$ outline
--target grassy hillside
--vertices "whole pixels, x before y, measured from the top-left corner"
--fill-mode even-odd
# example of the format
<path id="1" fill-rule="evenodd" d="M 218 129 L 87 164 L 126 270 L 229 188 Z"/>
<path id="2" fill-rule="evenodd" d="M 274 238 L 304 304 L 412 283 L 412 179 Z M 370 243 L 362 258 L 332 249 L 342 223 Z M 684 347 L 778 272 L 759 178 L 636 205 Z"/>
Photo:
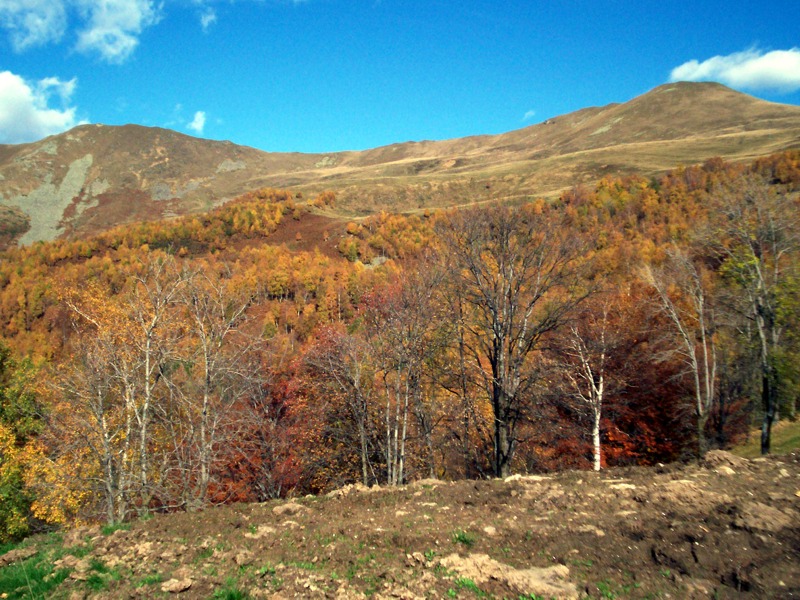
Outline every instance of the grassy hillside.
<path id="1" fill-rule="evenodd" d="M 787 420 L 777 423 L 772 429 L 772 442 L 771 447 L 774 454 L 785 454 L 797 451 L 800 447 L 800 421 L 793 421 Z M 733 448 L 732 452 L 737 455 L 747 458 L 756 458 L 761 456 L 760 447 L 760 429 L 755 429 L 751 433 L 746 443 Z"/>
<path id="2" fill-rule="evenodd" d="M 449 140 L 406 142 L 369 150 L 326 154 L 270 153 L 225 142 L 194 138 L 164 129 L 134 126 L 114 127 L 87 125 L 35 143 L 0 147 L 0 206 L 13 207 L 28 217 L 27 229 L 20 234 L 14 220 L 4 227 L 24 244 L 61 237 L 83 237 L 126 223 L 200 213 L 249 191 L 263 187 L 290 188 L 312 197 L 325 190 L 333 190 L 338 198 L 336 213 L 342 218 L 362 217 L 385 210 L 408 211 L 495 201 L 509 203 L 557 195 L 574 184 L 590 184 L 603 177 L 636 174 L 649 179 L 679 165 L 696 164 L 715 156 L 741 161 L 800 146 L 800 107 L 768 103 L 713 83 L 677 83 L 665 85 L 625 103 L 585 109 L 509 133 Z"/>

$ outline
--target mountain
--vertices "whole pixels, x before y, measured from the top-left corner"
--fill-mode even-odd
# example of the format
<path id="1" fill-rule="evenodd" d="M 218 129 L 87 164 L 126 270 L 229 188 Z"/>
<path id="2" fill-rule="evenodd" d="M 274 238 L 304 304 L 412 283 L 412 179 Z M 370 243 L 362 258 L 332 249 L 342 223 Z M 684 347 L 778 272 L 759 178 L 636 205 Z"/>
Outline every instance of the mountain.
<path id="1" fill-rule="evenodd" d="M 309 196 L 328 189 L 337 193 L 337 215 L 349 218 L 385 209 L 398 211 L 495 200 L 511 202 L 541 196 L 553 196 L 576 183 L 591 183 L 607 174 L 638 174 L 651 177 L 681 164 L 693 164 L 714 156 L 741 161 L 787 149 L 800 148 L 800 107 L 766 102 L 713 83 L 675 83 L 659 87 L 628 102 L 584 109 L 509 133 L 439 141 L 406 142 L 368 150 L 324 154 L 270 153 L 230 143 L 193 138 L 170 130 L 132 125 L 121 126 L 85 125 L 34 143 L 0 147 L 0 238 L 24 244 L 66 236 L 82 236 L 102 231 L 119 224 L 205 211 L 247 191 L 262 187 L 289 188 Z"/>

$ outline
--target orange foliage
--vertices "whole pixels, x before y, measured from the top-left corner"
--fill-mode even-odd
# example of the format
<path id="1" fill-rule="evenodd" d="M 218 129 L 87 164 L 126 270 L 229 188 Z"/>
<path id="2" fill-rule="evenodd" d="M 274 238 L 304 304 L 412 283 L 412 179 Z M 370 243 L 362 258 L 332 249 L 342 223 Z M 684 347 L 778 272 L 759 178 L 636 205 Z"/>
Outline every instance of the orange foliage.
<path id="1" fill-rule="evenodd" d="M 218 461 L 208 491 L 209 501 L 261 500 L 298 491 L 320 491 L 360 479 L 361 462 L 352 427 L 345 422 L 346 399 L 321 385 L 303 365 L 303 357 L 332 329 L 375 342 L 392 332 L 380 320 L 399 315 L 397 276 L 440 248 L 436 227 L 447 215 L 427 212 L 424 216 L 382 213 L 347 225 L 347 235 L 338 242 L 342 259 L 270 245 L 270 237 L 288 216 L 302 220 L 309 210 L 333 206 L 335 195 L 325 191 L 307 203 L 287 191 L 266 189 L 250 192 L 207 214 L 123 227 L 87 240 L 61 240 L 5 251 L 0 262 L 0 333 L 18 354 L 36 355 L 56 365 L 68 360 L 69 347 L 79 336 L 115 338 L 124 346 L 127 305 L 120 300 L 149 259 L 171 257 L 178 271 L 205 274 L 228 285 L 232 295 L 250 298 L 241 334 L 259 340 L 259 367 L 266 381 L 233 401 L 238 428 Z M 561 217 L 570 234 L 591 241 L 585 256 L 592 259 L 591 286 L 601 282 L 627 293 L 619 296 L 623 347 L 609 367 L 626 380 L 626 387 L 608 398 L 602 422 L 604 461 L 609 465 L 658 462 L 682 457 L 692 435 L 679 361 L 669 357 L 660 334 L 667 325 L 649 309 L 647 293 L 637 282 L 641 264 L 662 259 L 667 245 L 688 246 L 711 219 L 709 197 L 721 186 L 732 186 L 743 173 L 758 173 L 783 190 L 800 190 L 800 152 L 794 151 L 757 160 L 750 167 L 711 159 L 702 164 L 679 168 L 653 181 L 637 177 L 605 177 L 593 186 L 576 186 L 551 204 L 539 199 L 519 210 L 543 223 L 550 213 Z M 438 355 L 425 357 L 423 381 L 418 381 L 420 421 L 429 416 L 437 425 L 430 435 L 436 451 L 437 476 L 484 474 L 489 465 L 491 409 L 477 377 L 459 389 L 456 340 L 470 326 L 469 315 L 458 315 L 445 294 L 456 273 L 437 287 L 434 306 L 450 323 L 416 336 L 428 347 L 442 343 Z M 585 417 L 554 396 L 552 390 L 530 389 L 526 407 L 532 408 L 520 425 L 520 446 L 513 468 L 529 470 L 590 466 L 591 449 L 586 439 Z M 65 483 L 95 476 L 85 455 L 56 451 L 75 442 L 62 435 L 43 436 L 29 462 L 37 494 L 35 514 L 46 521 L 61 522 L 77 518 L 88 500 L 79 486 Z M 369 415 L 371 464 L 381 466 L 383 412 L 373 406 Z M 424 470 L 423 424 L 410 423 L 409 470 Z M 388 373 L 385 362 L 373 365 L 375 391 L 393 407 L 399 402 L 385 390 L 400 379 L 397 372 Z M 717 421 L 742 421 L 744 392 L 731 391 Z M 65 416 L 67 406 L 56 393 L 45 400 L 54 414 Z M 529 359 L 547 380 L 546 349 Z M 77 308 L 97 318 L 76 326 L 69 311 Z M 400 346 L 388 340 L 383 347 L 396 350 Z M 365 323 L 374 318 L 372 334 Z M 190 361 L 180 367 L 190 373 Z"/>

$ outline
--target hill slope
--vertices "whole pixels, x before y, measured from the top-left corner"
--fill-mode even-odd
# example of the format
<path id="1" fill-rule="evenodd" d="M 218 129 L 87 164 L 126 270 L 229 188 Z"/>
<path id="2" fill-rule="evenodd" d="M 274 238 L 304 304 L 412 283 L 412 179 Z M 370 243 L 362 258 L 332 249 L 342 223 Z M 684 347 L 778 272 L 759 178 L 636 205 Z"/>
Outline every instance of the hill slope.
<path id="1" fill-rule="evenodd" d="M 716 155 L 737 161 L 800 146 L 800 107 L 765 102 L 712 83 L 678 83 L 662 86 L 626 103 L 582 110 L 510 133 L 431 142 L 408 142 L 364 151 L 324 154 L 268 153 L 234 144 L 194 138 L 168 130 L 130 125 L 121 127 L 86 125 L 32 144 L 0 147 L 0 235 L 24 244 L 64 236 L 92 234 L 122 223 L 199 212 L 258 187 L 286 187 L 309 194 L 331 189 L 336 192 L 341 216 L 365 215 L 382 209 L 406 210 L 485 201 L 511 201 L 551 195 L 579 182 L 594 182 L 606 173 L 654 175 L 681 164 L 692 164 Z"/>
<path id="2" fill-rule="evenodd" d="M 798 454 L 751 461 L 713 450 L 701 465 L 616 469 L 600 472 L 570 472 L 547 476 L 514 476 L 505 480 L 446 482 L 425 480 L 397 489 L 349 487 L 318 498 L 225 506 L 198 513 L 159 515 L 125 529 L 83 529 L 68 533 L 62 543 L 49 537 L 32 538 L 0 560 L 0 586 L 12 598 L 33 596 L 129 598 L 176 594 L 181 598 L 448 598 L 796 598 L 800 591 L 800 537 L 797 490 L 800 462 Z"/>

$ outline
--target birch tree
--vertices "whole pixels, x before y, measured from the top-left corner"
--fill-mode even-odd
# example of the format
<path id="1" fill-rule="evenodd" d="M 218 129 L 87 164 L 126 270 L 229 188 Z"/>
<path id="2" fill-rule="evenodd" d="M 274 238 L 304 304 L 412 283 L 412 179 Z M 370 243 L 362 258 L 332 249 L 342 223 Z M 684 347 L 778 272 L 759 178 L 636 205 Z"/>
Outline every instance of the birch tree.
<path id="1" fill-rule="evenodd" d="M 606 297 L 602 301 L 589 306 L 584 306 L 580 316 L 569 323 L 560 346 L 563 364 L 561 371 L 566 379 L 568 395 L 589 412 L 591 423 L 593 470 L 600 471 L 602 464 L 601 429 L 604 403 L 610 393 L 617 393 L 624 385 L 617 374 L 612 372 L 611 365 L 618 350 L 621 336 L 617 315 L 610 298 Z"/>
<path id="2" fill-rule="evenodd" d="M 666 258 L 662 265 L 656 267 L 648 265 L 643 268 L 644 279 L 655 292 L 656 306 L 670 324 L 675 337 L 674 352 L 680 358 L 691 377 L 697 441 L 697 454 L 700 458 L 706 451 L 705 432 L 706 423 L 714 407 L 717 396 L 717 351 L 715 341 L 716 319 L 709 291 L 709 274 L 704 272 L 693 263 L 685 250 L 673 247 L 668 250 Z"/>
<path id="3" fill-rule="evenodd" d="M 204 505 L 216 458 L 226 437 L 234 436 L 236 431 L 233 412 L 234 405 L 247 388 L 249 380 L 258 376 L 258 372 L 250 373 L 244 372 L 253 362 L 249 357 L 257 350 L 258 342 L 241 331 L 246 321 L 246 312 L 253 300 L 252 292 L 238 287 L 228 278 L 214 276 L 201 272 L 192 277 L 180 290 L 179 301 L 186 312 L 190 354 L 187 358 L 191 374 L 190 383 L 178 391 L 186 410 L 191 448 L 195 448 L 194 455 L 187 466 L 190 470 L 189 506 L 197 508 Z"/>
<path id="4" fill-rule="evenodd" d="M 439 270 L 431 265 L 424 265 L 424 272 L 409 273 L 369 296 L 364 312 L 367 338 L 385 399 L 384 411 L 386 476 L 388 485 L 399 485 L 405 481 L 409 434 L 414 423 L 425 449 L 428 477 L 436 478 L 436 467 L 433 434 L 436 421 L 435 409 L 432 405 L 428 371 L 432 360 L 442 345 L 439 335 L 440 320 L 435 304 L 435 292 L 441 279 Z"/>
<path id="5" fill-rule="evenodd" d="M 73 388 L 74 398 L 87 400 L 91 412 L 99 410 L 101 400 L 104 406 L 120 406 L 121 439 L 124 447 L 121 451 L 126 460 L 117 477 L 123 478 L 116 484 L 129 491 L 130 501 L 141 511 L 147 511 L 155 490 L 162 482 L 169 449 L 154 443 L 153 420 L 156 413 L 156 404 L 162 399 L 171 362 L 177 358 L 177 344 L 183 330 L 174 310 L 178 292 L 186 282 L 188 275 L 179 271 L 171 258 L 155 255 L 144 262 L 133 266 L 133 273 L 128 280 L 128 289 L 119 300 L 108 298 L 106 292 L 90 284 L 81 289 L 67 291 L 65 301 L 75 317 L 75 326 L 78 334 L 88 340 L 89 355 L 94 357 L 90 363 L 75 363 L 72 367 L 87 369 L 87 381 L 97 380 L 100 372 L 110 380 L 102 394 L 114 394 L 112 398 L 104 399 L 99 388 L 92 390 Z M 154 464 L 154 448 L 159 448 L 160 460 Z"/>

